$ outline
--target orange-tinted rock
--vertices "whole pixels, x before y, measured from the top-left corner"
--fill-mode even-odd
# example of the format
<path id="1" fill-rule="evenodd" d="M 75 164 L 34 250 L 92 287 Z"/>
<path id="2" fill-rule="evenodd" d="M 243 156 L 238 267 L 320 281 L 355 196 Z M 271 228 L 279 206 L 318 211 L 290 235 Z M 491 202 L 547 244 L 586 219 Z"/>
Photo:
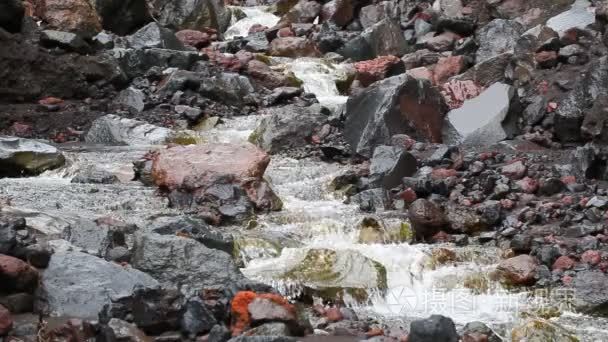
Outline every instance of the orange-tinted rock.
<path id="1" fill-rule="evenodd" d="M 395 56 L 382 56 L 372 60 L 364 61 L 355 63 L 355 68 L 357 72 L 356 79 L 365 87 L 379 80 L 392 76 L 400 74 L 405 72 L 405 66 L 402 60 Z"/>
<path id="2" fill-rule="evenodd" d="M 449 56 L 449 57 L 441 57 L 433 69 L 433 80 L 434 84 L 442 84 L 447 81 L 451 77 L 460 74 L 464 70 L 465 66 L 465 62 L 463 56 Z"/>
<path id="3" fill-rule="evenodd" d="M 91 37 L 102 30 L 101 21 L 93 5 L 87 0 L 39 0 L 37 3 L 37 13 L 50 27 L 61 31 L 65 31 L 77 33 L 87 37 Z"/>
<path id="4" fill-rule="evenodd" d="M 437 169 L 434 169 L 431 174 L 432 178 L 437 179 L 444 179 L 450 177 L 456 177 L 457 175 L 457 171 L 453 169 L 450 169 L 441 168 Z"/>
<path id="5" fill-rule="evenodd" d="M 63 104 L 64 101 L 62 99 L 54 97 L 47 97 L 38 101 L 39 104 L 42 105 L 59 105 Z"/>
<path id="6" fill-rule="evenodd" d="M 296 311 L 294 306 L 281 296 L 276 294 L 264 293 L 258 294 L 251 291 L 240 291 L 234 297 L 231 304 L 231 312 L 232 320 L 231 329 L 233 337 L 239 335 L 256 321 L 260 322 L 277 321 L 296 321 Z"/>

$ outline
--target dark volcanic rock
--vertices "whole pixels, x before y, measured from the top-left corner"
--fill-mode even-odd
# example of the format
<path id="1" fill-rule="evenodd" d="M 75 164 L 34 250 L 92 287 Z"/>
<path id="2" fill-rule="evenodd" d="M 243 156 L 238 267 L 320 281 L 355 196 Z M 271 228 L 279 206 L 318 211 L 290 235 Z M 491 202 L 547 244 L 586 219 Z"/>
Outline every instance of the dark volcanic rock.
<path id="1" fill-rule="evenodd" d="M 222 33 L 226 30 L 230 23 L 231 13 L 226 7 L 223 0 L 151 0 L 154 18 L 158 18 L 160 24 L 171 28 L 175 30 L 191 29 L 196 30 L 200 30 L 211 27 Z"/>
<path id="2" fill-rule="evenodd" d="M 107 54 L 118 61 L 121 71 L 130 79 L 143 75 L 152 67 L 168 68 L 172 67 L 187 70 L 191 68 L 197 61 L 200 61 L 204 58 L 196 52 L 192 51 L 181 51 L 153 48 L 151 49 L 115 49 L 108 52 Z"/>
<path id="3" fill-rule="evenodd" d="M 2 28 L 9 32 L 15 33 L 20 31 L 22 26 L 22 21 L 24 16 L 25 10 L 22 1 L 18 0 L 5 0 L 0 3 L 0 28 Z"/>
<path id="4" fill-rule="evenodd" d="M 111 31 L 119 35 L 125 35 L 130 33 L 153 20 L 149 12 L 146 0 L 95 0 L 95 7 L 102 21 L 102 25 L 104 29 Z"/>
<path id="5" fill-rule="evenodd" d="M 456 342 L 460 340 L 453 321 L 449 318 L 439 315 L 433 315 L 428 318 L 420 320 L 413 321 L 410 326 L 410 332 L 408 338 L 408 342 Z"/>
<path id="6" fill-rule="evenodd" d="M 343 48 L 338 51 L 339 54 L 356 61 L 370 60 L 380 56 L 392 55 L 401 56 L 407 52 L 408 45 L 398 24 L 389 19 L 385 19 L 368 28 L 359 35 L 346 43 Z"/>
<path id="7" fill-rule="evenodd" d="M 90 49 L 89 45 L 81 38 L 77 35 L 73 33 L 50 30 L 46 30 L 41 33 L 41 44 L 45 46 L 50 48 L 57 47 L 70 51 L 81 53 L 87 53 Z"/>
<path id="8" fill-rule="evenodd" d="M 165 28 L 154 22 L 152 22 L 142 28 L 127 38 L 128 43 L 130 47 L 135 49 L 156 48 L 172 50 L 185 50 L 184 46 L 171 30 Z"/>
<path id="9" fill-rule="evenodd" d="M 386 189 L 389 190 L 396 187 L 402 183 L 402 178 L 412 176 L 417 170 L 417 159 L 401 147 L 385 146 L 382 145 L 375 148 L 370 167 L 370 177 L 374 180 L 378 179 L 379 184 Z"/>
<path id="10" fill-rule="evenodd" d="M 350 97 L 346 106 L 346 117 L 344 135 L 351 148 L 352 152 L 367 157 L 371 157 L 375 146 L 390 144 L 390 138 L 396 134 L 407 134 L 413 137 L 434 142 L 440 142 L 444 117 L 447 110 L 443 96 L 428 82 L 403 74 L 380 81 L 373 84 L 359 94 Z"/>

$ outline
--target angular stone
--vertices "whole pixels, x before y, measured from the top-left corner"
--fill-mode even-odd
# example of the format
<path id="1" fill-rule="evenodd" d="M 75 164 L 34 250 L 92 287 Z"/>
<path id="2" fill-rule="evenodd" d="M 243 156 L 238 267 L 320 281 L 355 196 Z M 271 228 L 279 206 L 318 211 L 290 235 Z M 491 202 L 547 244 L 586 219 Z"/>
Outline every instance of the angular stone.
<path id="1" fill-rule="evenodd" d="M 0 177 L 15 177 L 40 174 L 45 171 L 57 168 L 61 166 L 65 163 L 65 159 L 63 155 L 57 148 L 35 140 L 30 140 L 21 138 L 5 137 L 0 136 Z"/>
<path id="2" fill-rule="evenodd" d="M 152 125 L 141 121 L 119 117 L 119 116 L 109 114 L 94 121 L 90 129 L 85 138 L 86 142 L 95 144 L 116 145 L 151 145 L 164 144 L 172 133 L 169 129 Z"/>
<path id="3" fill-rule="evenodd" d="M 509 285 L 530 285 L 536 282 L 535 276 L 538 263 L 534 257 L 527 255 L 521 255 L 501 261 L 497 267 L 497 270 L 502 280 Z"/>
<path id="4" fill-rule="evenodd" d="M 270 44 L 268 53 L 272 56 L 287 57 L 295 58 L 302 57 L 318 57 L 320 53 L 313 41 L 304 37 L 280 37 L 274 39 Z"/>
<path id="5" fill-rule="evenodd" d="M 444 128 L 443 139 L 445 143 L 454 144 L 460 143 L 479 146 L 487 146 L 512 137 L 514 136 L 517 130 L 514 104 L 517 100 L 515 89 L 508 85 L 500 83 L 496 83 L 481 93 L 478 97 L 465 101 L 462 107 L 453 110 L 448 113 Z"/>
<path id="6" fill-rule="evenodd" d="M 122 36 L 129 34 L 138 29 L 152 20 L 146 0 L 131 0 L 127 1 L 119 0 L 95 0 L 94 5 L 101 19 L 103 28 Z"/>
<path id="7" fill-rule="evenodd" d="M 446 216 L 440 207 L 434 203 L 425 199 L 418 199 L 410 205 L 408 210 L 409 218 L 415 233 L 415 239 L 419 241 L 424 241 L 433 236 L 441 230 L 446 230 L 448 226 L 448 221 Z"/>
<path id="8" fill-rule="evenodd" d="M 407 51 L 408 46 L 399 26 L 389 19 L 385 19 L 362 31 L 361 35 L 347 42 L 345 45 L 338 53 L 345 57 L 356 61 L 369 60 L 381 56 L 391 55 L 398 56 L 404 55 Z"/>
<path id="9" fill-rule="evenodd" d="M 142 28 L 127 38 L 128 43 L 130 48 L 139 49 L 158 48 L 172 50 L 185 50 L 184 46 L 172 31 L 161 26 L 157 22 L 152 22 Z"/>
<path id="10" fill-rule="evenodd" d="M 44 30 L 41 34 L 40 39 L 42 45 L 50 48 L 57 47 L 70 51 L 81 53 L 87 53 L 90 49 L 89 45 L 81 38 L 76 34 L 70 32 L 66 32 L 51 30 Z"/>
<path id="11" fill-rule="evenodd" d="M 370 177 L 379 180 L 381 186 L 388 190 L 392 189 L 400 185 L 403 177 L 411 177 L 417 170 L 417 162 L 416 158 L 402 148 L 399 147 L 387 146 L 382 145 L 375 148 L 373 156 L 371 160 L 370 169 Z"/>
<path id="12" fill-rule="evenodd" d="M 73 32 L 79 34 L 85 38 L 90 38 L 102 30 L 101 21 L 94 8 L 88 0 L 41 0 L 37 5 L 37 11 L 42 19 L 52 28 L 61 31 Z"/>
<path id="13" fill-rule="evenodd" d="M 110 304 L 112 300 L 130 296 L 137 287 L 153 288 L 159 285 L 157 281 L 148 275 L 139 271 L 121 266 L 90 255 L 79 252 L 60 251 L 54 253 L 48 267 L 42 274 L 41 286 L 37 294 L 37 308 L 47 313 L 60 316 L 67 315 L 85 318 L 97 319 L 104 306 Z"/>
<path id="14" fill-rule="evenodd" d="M 223 0 L 152 0 L 150 2 L 157 19 L 161 25 L 171 28 L 177 31 L 185 29 L 202 30 L 206 28 L 213 28 L 222 33 L 230 26 L 231 13 L 225 5 Z"/>
<path id="15" fill-rule="evenodd" d="M 558 15 L 551 18 L 547 21 L 547 26 L 561 34 L 571 28 L 579 28 L 583 29 L 595 22 L 595 17 L 592 11 L 588 10 L 591 4 L 588 0 L 576 0 L 570 9 Z"/>
<path id="16" fill-rule="evenodd" d="M 608 305 L 608 293 L 606 293 L 605 289 L 608 284 L 608 276 L 598 271 L 583 271 L 576 274 L 574 281 L 574 304 L 577 309 L 583 312 L 601 314 L 605 309 L 606 305 Z"/>
<path id="17" fill-rule="evenodd" d="M 479 48 L 476 55 L 477 64 L 478 63 L 506 52 L 511 52 L 514 48 L 517 40 L 524 31 L 523 26 L 515 21 L 500 19 L 495 19 L 486 25 L 478 32 L 479 42 Z"/>
<path id="18" fill-rule="evenodd" d="M 116 103 L 137 113 L 141 113 L 145 107 L 146 96 L 144 92 L 138 89 L 133 87 L 129 87 L 119 93 L 115 101 Z"/>
<path id="19" fill-rule="evenodd" d="M 38 285 L 39 276 L 37 270 L 32 267 L 25 262 L 21 260 L 11 256 L 0 254 L 0 279 L 2 279 L 2 283 L 0 285 L 0 291 L 9 293 L 14 292 L 32 292 Z"/>

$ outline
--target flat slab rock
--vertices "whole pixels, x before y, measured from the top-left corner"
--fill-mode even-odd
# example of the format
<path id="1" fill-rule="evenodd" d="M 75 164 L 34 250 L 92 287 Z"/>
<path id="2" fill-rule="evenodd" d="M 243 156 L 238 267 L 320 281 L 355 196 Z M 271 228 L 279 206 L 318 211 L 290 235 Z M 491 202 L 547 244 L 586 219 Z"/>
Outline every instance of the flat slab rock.
<path id="1" fill-rule="evenodd" d="M 12 137 L 4 137 L 0 136 L 0 177 L 7 176 L 35 175 L 47 170 L 56 168 L 63 165 L 65 161 L 63 154 L 56 147 L 34 140 Z"/>

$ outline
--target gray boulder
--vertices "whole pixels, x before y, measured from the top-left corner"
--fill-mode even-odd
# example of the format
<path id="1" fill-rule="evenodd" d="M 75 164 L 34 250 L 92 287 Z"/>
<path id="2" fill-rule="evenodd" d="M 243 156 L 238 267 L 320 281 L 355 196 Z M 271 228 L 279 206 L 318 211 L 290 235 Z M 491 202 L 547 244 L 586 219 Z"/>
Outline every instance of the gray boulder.
<path id="1" fill-rule="evenodd" d="M 126 35 L 139 28 L 152 20 L 146 0 L 97 0 L 93 3 L 102 21 L 102 25 L 104 29 L 111 31 L 121 36 Z"/>
<path id="2" fill-rule="evenodd" d="M 177 31 L 185 29 L 201 30 L 209 27 L 217 29 L 221 34 L 230 26 L 231 13 L 226 7 L 223 0 L 151 0 L 150 2 L 154 13 L 160 24 L 171 28 Z"/>
<path id="3" fill-rule="evenodd" d="M 186 50 L 185 46 L 179 40 L 172 31 L 159 25 L 155 22 L 152 22 L 140 29 L 132 35 L 127 38 L 129 47 L 136 49 L 157 48 L 173 50 Z"/>
<path id="4" fill-rule="evenodd" d="M 417 169 L 417 162 L 415 157 L 400 147 L 386 146 L 382 145 L 375 148 L 371 161 L 370 170 L 370 177 L 379 183 L 378 185 L 383 187 L 388 190 L 398 186 L 402 183 L 402 178 L 413 176 Z"/>
<path id="5" fill-rule="evenodd" d="M 299 107 L 294 105 L 290 105 L 278 108 L 269 109 L 270 115 L 263 118 L 249 138 L 249 141 L 255 144 L 264 150 L 271 153 L 275 153 L 305 146 L 309 143 L 311 136 L 327 122 L 328 118 L 320 105 L 316 104 L 308 107 Z"/>
<path id="6" fill-rule="evenodd" d="M 175 236 L 161 235 L 150 233 L 137 233 L 135 237 L 134 253 L 131 260 L 133 267 L 151 275 L 163 283 L 179 287 L 184 294 L 193 295 L 202 289 L 211 287 L 218 288 L 230 288 L 246 280 L 237 268 L 230 255 L 222 251 L 211 249 L 192 239 Z"/>
<path id="7" fill-rule="evenodd" d="M 346 58 L 349 58 L 355 61 L 359 61 L 373 59 L 379 56 L 391 55 L 402 56 L 407 52 L 408 46 L 400 27 L 398 24 L 389 19 L 385 19 L 362 31 L 362 33 L 346 43 L 338 52 L 338 53 Z"/>
<path id="8" fill-rule="evenodd" d="M 517 106 L 515 105 L 517 97 L 514 88 L 508 85 L 500 83 L 496 83 L 487 89 L 475 98 L 465 101 L 462 107 L 453 110 L 449 112 L 446 118 L 444 129 L 443 138 L 444 143 L 451 144 L 484 145 L 490 145 L 506 139 L 512 138 L 516 132 L 517 128 L 516 123 L 517 118 L 514 110 Z"/>
<path id="9" fill-rule="evenodd" d="M 169 137 L 171 133 L 169 129 L 152 125 L 141 121 L 119 117 L 119 116 L 109 114 L 95 120 L 85 138 L 86 142 L 95 144 L 116 145 L 154 145 L 163 144 Z"/>
<path id="10" fill-rule="evenodd" d="M 577 274 L 573 284 L 574 288 L 574 304 L 578 311 L 599 314 L 605 314 L 606 307 L 608 306 L 608 294 L 605 289 L 608 284 L 608 276 L 601 272 L 597 271 L 582 271 Z"/>
<path id="11" fill-rule="evenodd" d="M 86 53 L 90 51 L 90 47 L 81 37 L 76 34 L 70 32 L 66 32 L 51 30 L 43 30 L 40 36 L 40 41 L 42 45 L 50 48 L 57 47 L 61 48 L 65 50 L 72 51 L 80 53 Z"/>
<path id="12" fill-rule="evenodd" d="M 144 110 L 145 106 L 146 96 L 144 92 L 138 89 L 133 87 L 128 88 L 123 90 L 119 93 L 117 99 L 116 97 L 115 103 L 128 109 L 136 113 L 140 113 Z"/>
<path id="13" fill-rule="evenodd" d="M 51 315 L 97 319 L 104 306 L 110 304 L 114 300 L 131 296 L 136 288 L 140 287 L 147 288 L 153 288 L 159 285 L 157 281 L 148 275 L 134 269 L 124 267 L 81 252 L 58 251 L 52 256 L 48 266 L 42 274 L 41 285 L 36 296 L 38 300 L 37 307 L 44 312 Z"/>
<path id="14" fill-rule="evenodd" d="M 459 342 L 459 336 L 456 330 L 454 322 L 450 318 L 439 315 L 433 315 L 429 317 L 430 318 L 413 321 L 410 326 L 410 332 L 408 338 L 408 342 Z"/>
<path id="15" fill-rule="evenodd" d="M 0 177 L 16 177 L 30 175 L 36 175 L 48 170 L 57 168 L 61 166 L 65 163 L 65 159 L 62 153 L 56 148 L 50 145 L 34 140 L 12 137 L 4 137 L 0 136 Z"/>
<path id="16" fill-rule="evenodd" d="M 189 69 L 198 61 L 204 59 L 195 51 L 181 51 L 155 48 L 142 50 L 140 49 L 127 49 L 117 48 L 107 52 L 110 58 L 117 60 L 121 70 L 129 80 L 143 75 L 152 67 L 168 68 Z"/>
<path id="17" fill-rule="evenodd" d="M 22 0 L 3 0 L 0 4 L 0 28 L 2 28 L 9 32 L 14 33 L 21 31 L 22 23 L 25 12 Z"/>
<path id="18" fill-rule="evenodd" d="M 478 63 L 506 52 L 511 52 L 514 48 L 518 39 L 524 31 L 524 27 L 514 20 L 496 19 L 481 28 L 478 33 L 479 45 L 479 49 L 477 50 L 476 59 Z"/>
<path id="19" fill-rule="evenodd" d="M 444 98 L 430 82 L 403 74 L 376 82 L 357 95 L 349 97 L 346 107 L 344 137 L 350 145 L 352 152 L 370 158 L 375 147 L 379 145 L 390 145 L 390 138 L 396 134 L 407 134 L 417 139 L 440 143 L 442 138 L 441 132 L 447 107 Z"/>
<path id="20" fill-rule="evenodd" d="M 247 77 L 234 73 L 222 73 L 215 76 L 203 79 L 201 83 L 200 92 L 202 95 L 229 105 L 233 105 L 239 107 L 249 104 L 255 103 L 255 101 L 250 94 L 254 93 L 254 89 L 251 83 Z"/>

